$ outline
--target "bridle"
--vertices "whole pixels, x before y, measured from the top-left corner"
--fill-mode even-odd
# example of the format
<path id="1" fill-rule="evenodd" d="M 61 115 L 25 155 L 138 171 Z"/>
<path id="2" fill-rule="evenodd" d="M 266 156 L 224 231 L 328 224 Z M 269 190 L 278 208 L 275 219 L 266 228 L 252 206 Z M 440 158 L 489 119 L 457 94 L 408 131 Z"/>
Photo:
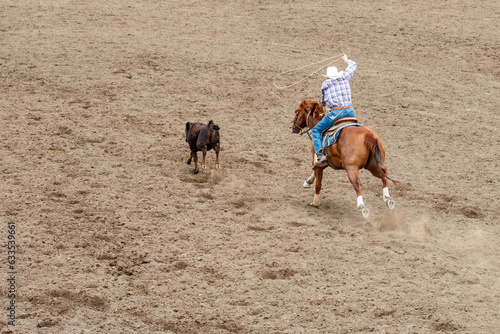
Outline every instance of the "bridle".
<path id="1" fill-rule="evenodd" d="M 306 117 L 306 127 L 301 127 L 296 124 L 297 120 L 301 118 L 302 118 L 303 115 L 305 111 L 302 111 L 302 113 L 300 113 L 300 118 L 298 112 L 296 115 L 292 122 L 292 123 L 295 127 L 299 129 L 299 135 L 303 135 L 306 132 L 311 139 L 311 135 L 309 133 L 310 128 L 309 123 L 309 117 L 312 111 L 312 108 L 308 113 Z"/>
<path id="2" fill-rule="evenodd" d="M 299 129 L 299 135 L 304 135 L 302 134 L 307 133 L 308 136 L 311 141 L 312 139 L 310 132 L 311 128 L 309 124 L 309 117 L 311 116 L 311 112 L 312 112 L 314 108 L 310 108 L 312 109 L 308 111 L 306 118 L 306 127 L 302 128 L 296 124 L 297 120 L 301 118 L 305 112 L 305 110 L 302 111 L 302 113 L 298 114 L 298 112 L 292 122 L 293 126 L 294 126 Z M 319 115 L 324 117 L 324 113 L 323 113 Z"/>

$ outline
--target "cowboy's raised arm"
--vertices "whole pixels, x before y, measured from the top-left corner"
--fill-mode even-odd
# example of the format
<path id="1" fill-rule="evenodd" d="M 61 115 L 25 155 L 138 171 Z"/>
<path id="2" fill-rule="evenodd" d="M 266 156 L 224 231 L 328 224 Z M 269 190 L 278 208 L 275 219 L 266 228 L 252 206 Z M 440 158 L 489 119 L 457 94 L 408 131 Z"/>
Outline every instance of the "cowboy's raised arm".
<path id="1" fill-rule="evenodd" d="M 356 70 L 357 66 L 357 63 L 352 60 L 348 59 L 346 55 L 345 54 L 342 58 L 343 61 L 348 65 L 345 71 L 344 72 L 344 77 L 349 80 L 353 75 Z"/>

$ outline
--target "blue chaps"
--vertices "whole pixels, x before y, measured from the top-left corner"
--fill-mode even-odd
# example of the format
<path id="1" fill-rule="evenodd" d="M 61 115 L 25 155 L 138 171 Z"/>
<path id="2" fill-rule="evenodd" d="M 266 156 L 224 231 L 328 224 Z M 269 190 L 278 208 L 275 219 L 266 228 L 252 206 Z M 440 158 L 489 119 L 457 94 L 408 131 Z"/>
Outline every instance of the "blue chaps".
<path id="1" fill-rule="evenodd" d="M 314 145 L 314 149 L 316 153 L 322 150 L 323 148 L 321 137 L 321 133 L 326 129 L 332 126 L 334 122 L 341 118 L 348 117 L 356 117 L 353 108 L 347 108 L 345 109 L 333 109 L 315 126 L 312 130 L 312 136 Z"/>

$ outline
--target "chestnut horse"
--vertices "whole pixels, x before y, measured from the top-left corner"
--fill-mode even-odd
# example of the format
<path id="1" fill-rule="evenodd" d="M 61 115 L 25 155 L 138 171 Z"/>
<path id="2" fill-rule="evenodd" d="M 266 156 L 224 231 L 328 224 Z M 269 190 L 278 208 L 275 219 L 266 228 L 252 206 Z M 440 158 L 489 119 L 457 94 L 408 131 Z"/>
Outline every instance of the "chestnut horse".
<path id="1" fill-rule="evenodd" d="M 320 193 L 322 185 L 323 170 L 329 166 L 335 169 L 344 169 L 347 173 L 348 177 L 356 192 L 357 196 L 357 208 L 362 211 L 363 216 L 368 217 L 369 212 L 364 203 L 361 188 L 361 184 L 358 173 L 360 169 L 364 168 L 369 170 L 374 176 L 380 178 L 383 184 L 383 200 L 391 210 L 394 208 L 394 202 L 389 195 L 388 184 L 388 178 L 395 184 L 401 184 L 401 182 L 392 180 L 387 176 L 388 171 L 384 164 L 385 158 L 385 150 L 378 136 L 371 130 L 364 126 L 347 126 L 341 130 L 336 143 L 330 146 L 326 150 L 328 160 L 327 164 L 319 167 L 314 167 L 314 173 L 304 183 L 303 187 L 310 187 L 316 178 L 314 199 L 311 205 L 318 207 L 320 202 Z M 303 133 L 312 128 L 324 118 L 325 112 L 322 105 L 315 101 L 309 100 L 302 100 L 296 110 L 292 128 L 292 133 Z M 315 154 L 314 147 L 311 142 L 311 147 L 314 166 L 315 160 Z"/>

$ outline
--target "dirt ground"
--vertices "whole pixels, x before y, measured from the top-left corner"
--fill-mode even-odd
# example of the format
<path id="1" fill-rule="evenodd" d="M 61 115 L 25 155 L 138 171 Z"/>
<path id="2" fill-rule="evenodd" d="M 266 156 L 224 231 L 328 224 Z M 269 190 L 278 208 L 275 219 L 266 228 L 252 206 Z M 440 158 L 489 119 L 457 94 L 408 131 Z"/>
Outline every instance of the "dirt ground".
<path id="1" fill-rule="evenodd" d="M 0 3 L 0 210 L 3 245 L 0 333 L 500 333 L 500 192 L 499 187 L 500 6 L 496 0 L 349 1 L 261 0 L 185 1 L 5 0 Z M 306 77 L 324 65 L 344 67 L 342 62 L 316 63 L 345 53 L 359 64 L 351 83 L 356 117 L 383 139 L 390 176 L 405 183 L 389 189 L 397 207 L 391 212 L 383 203 L 381 182 L 365 170 L 360 173 L 369 219 L 365 219 L 356 208 L 356 195 L 344 171 L 325 170 L 320 209 L 310 207 L 314 191 L 301 186 L 311 172 L 309 138 L 290 133 L 295 109 L 303 98 L 319 99 L 323 72 Z M 185 122 L 207 122 L 211 119 L 221 127 L 221 170 L 215 170 L 215 153 L 207 155 L 207 169 L 196 175 L 186 162 L 189 152 L 184 133 Z M 15 266 L 8 267 L 8 222 L 15 222 Z M 10 268 L 15 270 L 15 297 L 8 297 Z M 11 300 L 15 302 L 15 326 L 8 325 Z M 294 69 L 298 70 L 278 77 L 277 85 L 290 86 L 279 90 L 274 85 L 277 74 Z"/>

